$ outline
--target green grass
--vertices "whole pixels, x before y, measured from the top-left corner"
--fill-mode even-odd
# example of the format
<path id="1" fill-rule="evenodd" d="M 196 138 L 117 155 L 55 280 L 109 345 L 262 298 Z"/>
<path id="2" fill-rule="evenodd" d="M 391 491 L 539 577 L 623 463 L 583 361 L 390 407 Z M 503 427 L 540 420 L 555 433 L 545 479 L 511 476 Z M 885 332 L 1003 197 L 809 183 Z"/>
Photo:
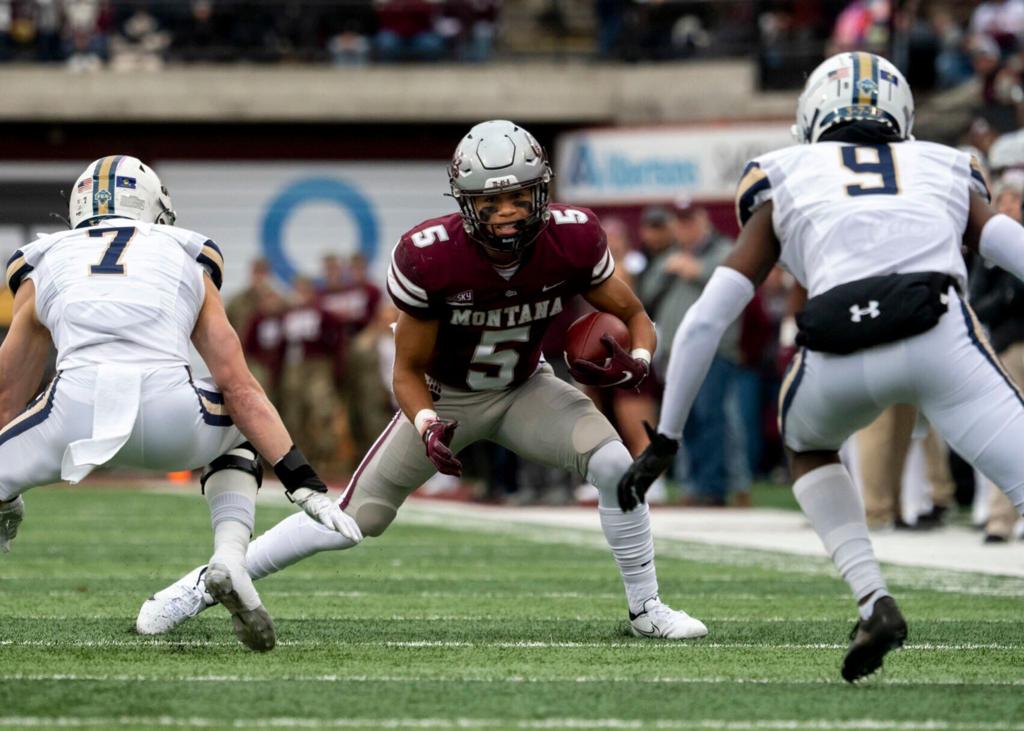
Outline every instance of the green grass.
<path id="1" fill-rule="evenodd" d="M 707 621 L 711 634 L 704 640 L 677 644 L 630 637 L 619 579 L 610 557 L 597 541 L 546 532 L 445 527 L 401 520 L 383 537 L 346 552 L 318 555 L 258 584 L 278 626 L 279 647 L 265 656 L 247 652 L 234 641 L 224 610 L 215 607 L 165 639 L 140 638 L 130 630 L 141 599 L 207 558 L 210 548 L 208 515 L 202 499 L 119 490 L 66 488 L 31 492 L 26 521 L 11 553 L 0 560 L 0 728 L 665 728 L 734 729 L 1024 729 L 1024 582 L 945 575 L 942 592 L 907 570 L 894 571 L 893 587 L 912 625 L 909 648 L 887 659 L 885 673 L 855 688 L 837 676 L 854 609 L 845 587 L 815 560 L 790 557 L 781 562 L 757 553 L 692 547 L 667 543 L 658 564 L 664 597 Z M 261 506 L 258 531 L 288 513 L 286 508 Z"/>

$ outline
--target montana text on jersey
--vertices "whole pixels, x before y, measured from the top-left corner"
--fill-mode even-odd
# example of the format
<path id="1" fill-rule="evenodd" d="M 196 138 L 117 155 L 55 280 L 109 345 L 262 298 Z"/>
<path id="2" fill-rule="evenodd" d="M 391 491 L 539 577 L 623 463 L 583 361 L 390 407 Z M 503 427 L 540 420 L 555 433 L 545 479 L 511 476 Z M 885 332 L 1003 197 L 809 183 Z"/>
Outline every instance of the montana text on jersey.
<path id="1" fill-rule="evenodd" d="M 387 278 L 388 291 L 399 308 L 414 317 L 440 321 L 437 341 L 427 374 L 445 385 L 474 390 L 505 388 L 524 382 L 538 366 L 542 340 L 549 325 L 574 295 L 583 293 L 609 279 L 615 268 L 603 231 L 593 211 L 551 203 L 550 220 L 524 255 L 515 273 L 508 279 L 499 274 L 480 248 L 466 233 L 461 216 L 457 213 L 425 221 L 402 236 L 393 251 Z"/>

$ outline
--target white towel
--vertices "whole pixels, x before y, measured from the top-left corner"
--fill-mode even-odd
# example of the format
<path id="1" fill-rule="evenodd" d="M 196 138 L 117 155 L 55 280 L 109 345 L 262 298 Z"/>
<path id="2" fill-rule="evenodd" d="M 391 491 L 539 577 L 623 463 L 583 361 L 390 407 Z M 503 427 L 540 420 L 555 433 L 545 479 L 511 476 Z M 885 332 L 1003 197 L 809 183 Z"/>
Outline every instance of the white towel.
<path id="1" fill-rule="evenodd" d="M 96 467 L 109 461 L 118 453 L 131 436 L 140 409 L 142 382 L 142 371 L 137 367 L 121 365 L 102 365 L 97 367 L 94 388 L 94 409 L 92 437 L 70 443 L 63 454 L 61 474 L 62 479 L 73 484 L 82 480 Z"/>

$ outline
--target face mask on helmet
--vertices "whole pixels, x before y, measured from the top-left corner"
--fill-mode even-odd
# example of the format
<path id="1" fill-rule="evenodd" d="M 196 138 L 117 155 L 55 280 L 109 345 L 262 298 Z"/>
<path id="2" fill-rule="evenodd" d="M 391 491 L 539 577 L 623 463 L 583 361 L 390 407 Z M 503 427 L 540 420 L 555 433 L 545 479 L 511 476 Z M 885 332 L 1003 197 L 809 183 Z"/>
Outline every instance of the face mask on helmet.
<path id="1" fill-rule="evenodd" d="M 153 170 L 134 157 L 117 155 L 101 158 L 91 163 L 75 182 L 69 200 L 69 221 L 72 229 L 94 224 L 102 220 L 112 218 L 127 218 L 143 222 L 172 225 L 176 219 L 169 193 Z"/>
<path id="2" fill-rule="evenodd" d="M 798 102 L 796 122 L 792 129 L 795 138 L 802 143 L 818 142 L 822 135 L 838 126 L 853 123 L 875 124 L 890 130 L 899 139 L 913 139 L 911 135 L 914 118 L 914 102 L 910 88 L 900 71 L 889 61 L 879 56 L 863 52 L 840 53 L 826 60 L 811 73 Z"/>
<path id="3" fill-rule="evenodd" d="M 543 150 L 534 138 L 525 130 L 509 121 L 495 120 L 476 125 L 462 140 L 455 151 L 450 168 L 451 192 L 459 204 L 465 230 L 477 242 L 491 249 L 504 252 L 521 252 L 535 240 L 548 220 L 549 186 L 552 174 Z M 480 199 L 521 190 L 529 191 L 526 216 L 502 227 L 489 220 L 489 206 Z M 514 227 L 514 231 L 500 230 Z"/>

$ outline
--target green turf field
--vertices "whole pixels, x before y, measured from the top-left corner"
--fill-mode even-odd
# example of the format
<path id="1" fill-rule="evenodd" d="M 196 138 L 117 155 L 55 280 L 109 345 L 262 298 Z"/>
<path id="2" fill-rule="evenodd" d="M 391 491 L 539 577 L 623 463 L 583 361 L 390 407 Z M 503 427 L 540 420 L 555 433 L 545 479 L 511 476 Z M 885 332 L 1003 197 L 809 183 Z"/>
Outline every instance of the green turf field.
<path id="1" fill-rule="evenodd" d="M 131 632 L 140 600 L 209 555 L 209 519 L 202 499 L 127 491 L 65 488 L 30 493 L 26 521 L 11 553 L 0 558 L 0 728 L 337 728 L 868 729 L 977 730 L 1024 729 L 1024 581 L 898 570 L 892 582 L 911 626 L 910 646 L 888 660 L 885 674 L 859 687 L 847 686 L 837 675 L 853 613 L 845 588 L 821 561 L 665 543 L 658 563 L 665 597 L 705 620 L 711 631 L 705 640 L 673 644 L 630 637 L 617 573 L 598 536 L 487 529 L 401 521 L 386 536 L 347 552 L 317 556 L 259 584 L 263 598 L 278 623 L 279 648 L 258 656 L 236 645 L 225 613 L 217 607 L 165 639 L 142 639 Z M 260 531 L 285 514 L 287 508 L 261 506 Z"/>

